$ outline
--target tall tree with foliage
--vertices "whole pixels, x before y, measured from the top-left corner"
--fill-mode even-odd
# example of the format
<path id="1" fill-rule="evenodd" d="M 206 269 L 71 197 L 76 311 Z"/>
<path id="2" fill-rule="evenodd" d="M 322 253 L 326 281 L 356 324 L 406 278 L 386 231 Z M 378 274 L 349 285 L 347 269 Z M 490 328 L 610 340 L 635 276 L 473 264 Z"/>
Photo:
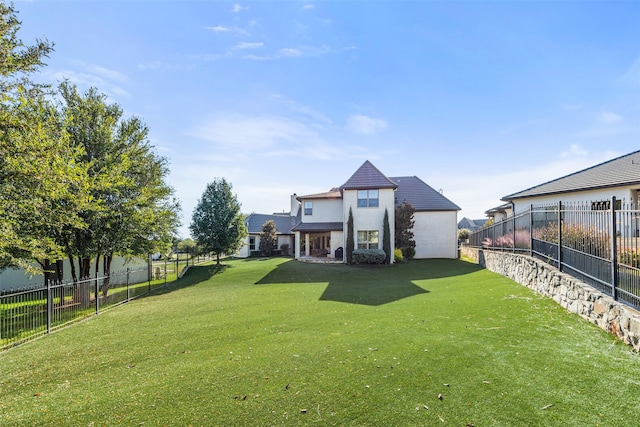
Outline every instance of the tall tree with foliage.
<path id="1" fill-rule="evenodd" d="M 247 234 L 244 218 L 240 211 L 240 204 L 232 191 L 232 186 L 222 177 L 208 184 L 193 213 L 190 228 L 191 234 L 205 252 L 212 252 L 216 254 L 217 262 L 219 266 L 221 254 L 233 254 L 241 248 L 243 239 Z"/>
<path id="2" fill-rule="evenodd" d="M 174 190 L 165 182 L 169 171 L 166 159 L 158 155 L 148 141 L 148 127 L 138 118 L 125 119 L 119 105 L 106 103 L 106 96 L 94 88 L 80 94 L 75 85 L 64 82 L 59 86 L 60 100 L 59 108 L 65 119 L 66 129 L 72 145 L 80 151 L 78 162 L 86 166 L 90 184 L 87 191 L 78 191 L 77 198 L 87 198 L 90 202 L 80 214 L 86 226 L 67 228 L 65 244 L 67 255 L 71 263 L 73 280 L 89 276 L 91 260 L 95 260 L 96 273 L 102 257 L 104 275 L 109 276 L 111 262 L 114 255 L 144 255 L 155 252 L 166 252 L 179 224 L 179 204 L 173 196 Z M 103 294 L 107 293 L 109 283 L 107 278 L 104 283 Z M 78 261 L 77 271 L 74 260 Z"/>
<path id="3" fill-rule="evenodd" d="M 277 231 L 275 223 L 273 220 L 268 220 L 263 224 L 260 236 L 259 249 L 262 256 L 269 256 L 273 255 L 274 248 L 276 248 L 277 244 Z"/>
<path id="4" fill-rule="evenodd" d="M 383 222 L 383 249 L 385 253 L 385 264 L 390 264 L 391 260 L 391 243 L 390 228 L 388 211 L 385 207 L 385 212 Z"/>
<path id="5" fill-rule="evenodd" d="M 347 224 L 347 229 L 346 256 L 346 261 L 348 265 L 352 265 L 352 260 L 354 248 L 354 223 L 352 210 L 350 206 Z"/>
<path id="6" fill-rule="evenodd" d="M 45 65 L 43 61 L 53 51 L 53 44 L 45 40 L 37 40 L 33 46 L 26 46 L 17 36 L 21 23 L 13 6 L 2 2 L 0 6 L 0 250 L 0 269 L 10 266 L 20 266 L 33 273 L 37 272 L 31 265 L 32 260 L 37 260 L 45 271 L 49 268 L 50 261 L 63 257 L 64 249 L 60 244 L 60 232 L 67 226 L 82 227 L 82 222 L 77 213 L 78 209 L 85 201 L 74 198 L 72 188 L 84 189 L 86 185 L 86 169 L 76 162 L 78 152 L 71 146 L 61 118 L 52 104 L 46 97 L 49 93 L 49 87 L 32 83 L 29 76 Z"/>
<path id="7" fill-rule="evenodd" d="M 416 209 L 408 202 L 406 201 L 402 204 L 396 206 L 395 213 L 395 247 L 401 249 L 404 258 L 410 259 L 414 257 L 416 244 L 414 237 L 413 229 L 415 222 L 413 218 Z"/>

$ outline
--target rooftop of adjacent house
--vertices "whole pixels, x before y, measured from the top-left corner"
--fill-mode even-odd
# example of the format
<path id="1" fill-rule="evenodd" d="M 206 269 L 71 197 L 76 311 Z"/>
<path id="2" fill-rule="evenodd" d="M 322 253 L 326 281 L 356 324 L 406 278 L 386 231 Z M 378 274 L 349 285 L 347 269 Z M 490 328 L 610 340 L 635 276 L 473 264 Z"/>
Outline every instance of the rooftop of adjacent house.
<path id="1" fill-rule="evenodd" d="M 458 211 L 462 209 L 442 194 L 431 187 L 419 178 L 415 176 L 407 176 L 405 177 L 390 177 L 389 179 L 396 183 L 397 187 L 395 195 L 395 204 L 398 205 L 402 204 L 406 201 L 410 203 L 416 211 Z"/>
<path id="2" fill-rule="evenodd" d="M 262 225 L 269 220 L 273 220 L 278 234 L 292 234 L 291 230 L 296 223 L 296 218 L 288 215 L 278 214 L 269 215 L 267 214 L 260 214 L 252 213 L 245 220 L 245 224 L 249 233 L 252 234 L 257 234 L 262 232 Z"/>
<path id="3" fill-rule="evenodd" d="M 594 166 L 513 194 L 505 196 L 500 200 L 507 201 L 522 198 L 580 191 L 606 188 L 630 185 L 640 184 L 640 151 L 636 151 L 631 153 Z"/>
<path id="4" fill-rule="evenodd" d="M 367 160 L 360 167 L 340 188 L 341 190 L 350 189 L 366 189 L 395 188 L 398 186 L 383 174 L 371 163 Z"/>
<path id="5" fill-rule="evenodd" d="M 500 213 L 505 214 L 508 209 L 512 209 L 512 204 L 510 203 L 505 203 L 501 205 L 490 209 L 484 212 L 489 216 L 493 216 L 496 214 Z"/>
<path id="6" fill-rule="evenodd" d="M 488 220 L 487 218 L 481 219 L 471 219 L 464 217 L 458 223 L 458 229 L 468 229 L 472 231 L 474 231 L 478 229 L 484 225 Z"/>

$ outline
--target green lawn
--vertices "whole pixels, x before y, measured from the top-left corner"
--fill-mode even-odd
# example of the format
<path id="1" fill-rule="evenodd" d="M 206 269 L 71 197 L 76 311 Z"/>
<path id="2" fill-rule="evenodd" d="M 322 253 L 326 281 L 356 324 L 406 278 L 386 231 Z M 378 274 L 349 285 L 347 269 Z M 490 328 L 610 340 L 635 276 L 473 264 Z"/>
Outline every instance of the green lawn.
<path id="1" fill-rule="evenodd" d="M 514 282 L 461 260 L 427 260 L 376 268 L 305 264 L 282 258 L 263 260 L 232 260 L 222 268 L 211 265 L 193 267 L 186 276 L 158 293 L 131 302 L 82 323 L 0 354 L 0 426 L 81 426 L 124 425 L 131 426 L 256 426 L 279 425 L 462 426 L 619 426 L 640 423 L 640 355 L 601 330 Z"/>

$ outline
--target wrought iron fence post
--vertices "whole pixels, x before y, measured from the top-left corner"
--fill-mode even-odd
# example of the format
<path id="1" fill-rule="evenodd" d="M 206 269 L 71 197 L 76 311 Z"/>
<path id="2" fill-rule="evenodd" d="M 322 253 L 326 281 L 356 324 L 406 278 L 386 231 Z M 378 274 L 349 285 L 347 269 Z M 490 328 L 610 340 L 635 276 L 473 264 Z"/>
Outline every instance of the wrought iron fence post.
<path id="1" fill-rule="evenodd" d="M 513 243 L 512 252 L 515 253 L 516 247 L 516 219 L 515 210 L 513 213 Z"/>
<path id="2" fill-rule="evenodd" d="M 558 201 L 557 209 L 558 213 L 557 215 L 558 225 L 558 248 L 557 250 L 558 268 L 561 272 L 562 270 L 562 223 L 561 219 L 562 201 Z"/>
<path id="3" fill-rule="evenodd" d="M 53 298 L 51 286 L 51 281 L 47 279 L 47 321 L 46 319 L 47 327 L 47 333 L 48 335 L 51 331 L 51 327 L 53 310 Z"/>
<path id="4" fill-rule="evenodd" d="M 529 252 L 529 256 L 533 257 L 533 204 L 531 204 L 529 208 L 529 244 L 530 248 Z"/>
<path id="5" fill-rule="evenodd" d="M 96 269 L 95 276 L 95 310 L 96 314 L 99 314 L 99 293 L 98 274 L 98 269 Z"/>
<path id="6" fill-rule="evenodd" d="M 618 300 L 617 293 L 618 280 L 617 267 L 617 233 L 616 214 L 617 216 L 616 207 L 616 197 L 612 195 L 611 202 L 611 251 L 611 255 L 612 259 L 611 266 L 612 290 L 612 296 L 614 300 Z"/>

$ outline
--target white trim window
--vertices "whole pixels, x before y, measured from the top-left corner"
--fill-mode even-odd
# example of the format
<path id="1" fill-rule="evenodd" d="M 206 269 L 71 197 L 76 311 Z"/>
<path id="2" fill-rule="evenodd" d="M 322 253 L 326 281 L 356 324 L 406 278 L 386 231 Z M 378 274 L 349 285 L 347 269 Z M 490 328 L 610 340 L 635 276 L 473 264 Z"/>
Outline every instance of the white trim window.
<path id="1" fill-rule="evenodd" d="M 363 231 L 357 231 L 358 243 L 357 249 L 379 249 L 379 230 L 363 230 Z"/>
<path id="2" fill-rule="evenodd" d="M 304 204 L 304 215 L 308 215 L 308 216 L 312 215 L 313 211 L 313 202 L 309 201 L 305 201 Z"/>
<path id="3" fill-rule="evenodd" d="M 364 207 L 379 207 L 379 189 L 373 189 L 371 190 L 357 190 L 357 205 L 359 208 Z"/>
<path id="4" fill-rule="evenodd" d="M 249 250 L 252 251 L 256 250 L 256 236 L 249 236 Z"/>

